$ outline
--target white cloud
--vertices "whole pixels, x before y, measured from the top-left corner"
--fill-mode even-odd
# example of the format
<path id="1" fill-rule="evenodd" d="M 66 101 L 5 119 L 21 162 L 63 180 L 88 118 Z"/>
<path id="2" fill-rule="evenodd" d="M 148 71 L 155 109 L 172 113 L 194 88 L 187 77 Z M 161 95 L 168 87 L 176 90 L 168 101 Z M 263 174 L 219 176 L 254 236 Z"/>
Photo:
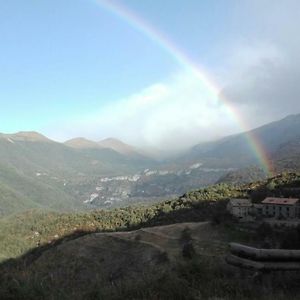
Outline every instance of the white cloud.
<path id="1" fill-rule="evenodd" d="M 235 24 L 240 24 L 240 30 L 225 41 L 226 45 L 213 44 L 221 59 L 214 63 L 215 69 L 210 71 L 223 88 L 222 93 L 225 97 L 239 112 L 241 118 L 252 127 L 278 119 L 292 113 L 300 113 L 300 103 L 299 99 L 300 91 L 300 41 L 297 37 L 300 26 L 300 2 L 296 0 L 279 1 L 267 0 L 255 0 L 236 2 Z M 123 99 L 117 99 L 113 103 L 90 115 L 77 117 L 76 123 L 71 121 L 67 124 L 58 124 L 56 132 L 47 130 L 49 135 L 60 140 L 77 136 L 83 136 L 93 139 L 99 139 L 111 136 L 122 139 L 126 142 L 145 147 L 154 147 L 163 150 L 178 151 L 198 142 L 212 139 L 233 133 L 239 130 L 224 104 L 220 103 L 214 93 L 192 72 L 185 71 L 171 77 L 167 81 L 157 83 Z M 55 133 L 62 132 L 60 136 Z"/>
<path id="2" fill-rule="evenodd" d="M 279 1 L 267 0 L 255 0 L 240 3 L 236 15 L 240 19 L 235 22 L 242 24 L 240 28 L 249 28 L 240 31 L 240 36 L 228 44 L 223 51 L 223 60 L 215 72 L 218 81 L 223 87 L 222 94 L 237 107 L 250 127 L 255 127 L 284 117 L 289 114 L 300 113 L 300 70 L 300 40 L 296 38 L 300 27 L 300 2 L 296 0 Z"/>
<path id="3" fill-rule="evenodd" d="M 258 43 L 254 45 L 241 45 L 232 51 L 233 54 L 225 66 L 226 72 L 222 72 L 224 87 L 221 94 L 236 106 L 252 128 L 284 117 L 289 114 L 300 112 L 300 103 L 299 99 L 300 91 L 299 77 L 300 73 L 300 68 L 299 57 L 290 55 L 289 50 L 279 44 L 272 44 Z"/>
<path id="4" fill-rule="evenodd" d="M 205 141 L 220 137 L 238 130 L 233 119 L 224 103 L 220 102 L 215 93 L 192 72 L 187 71 L 174 75 L 165 82 L 161 83 L 157 83 L 135 94 L 115 102 L 92 114 L 82 117 L 73 124 L 59 126 L 64 128 L 63 135 L 59 136 L 50 133 L 50 136 L 60 139 L 78 136 L 84 136 L 96 140 L 107 137 L 116 137 L 135 145 L 143 147 L 155 148 L 166 151 L 175 152 L 182 150 L 201 141 Z"/>

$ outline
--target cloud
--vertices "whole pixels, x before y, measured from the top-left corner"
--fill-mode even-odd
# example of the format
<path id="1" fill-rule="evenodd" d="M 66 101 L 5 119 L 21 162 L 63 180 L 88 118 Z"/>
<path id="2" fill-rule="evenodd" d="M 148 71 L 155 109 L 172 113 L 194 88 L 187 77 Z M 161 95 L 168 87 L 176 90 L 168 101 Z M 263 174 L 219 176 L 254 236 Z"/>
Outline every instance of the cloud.
<path id="1" fill-rule="evenodd" d="M 195 144 L 201 141 L 206 141 L 220 137 L 238 130 L 236 124 L 224 103 L 220 102 L 216 94 L 192 72 L 185 71 L 172 76 L 164 82 L 154 84 L 135 94 L 119 100 L 89 115 L 83 116 L 75 122 L 59 126 L 64 128 L 62 136 L 54 135 L 56 139 L 78 136 L 84 136 L 96 140 L 110 136 L 119 138 L 129 143 L 142 147 L 146 147 L 175 153 Z"/>
<path id="2" fill-rule="evenodd" d="M 300 24 L 300 2 L 291 0 L 283 1 L 252 1 L 247 7 L 248 23 L 251 22 L 251 31 L 244 34 L 243 38 L 238 38 L 226 49 L 227 56 L 220 67 L 216 72 L 219 75 L 218 80 L 223 87 L 222 94 L 234 105 L 238 108 L 241 114 L 251 127 L 255 127 L 284 117 L 289 114 L 300 113 L 300 40 L 296 38 Z"/>
<path id="3" fill-rule="evenodd" d="M 234 23 L 240 26 L 238 30 L 224 38 L 225 44 L 221 45 L 217 43 L 213 45 L 220 55 L 218 61 L 213 63 L 209 71 L 221 88 L 221 98 L 225 98 L 239 112 L 240 118 L 252 128 L 300 111 L 300 41 L 298 32 L 300 27 L 300 2 L 296 0 L 277 1 L 271 0 L 248 0 L 235 3 Z M 83 136 L 96 140 L 111 136 L 119 138 L 129 143 L 139 146 L 174 152 L 180 151 L 196 143 L 213 139 L 237 132 L 241 130 L 223 102 L 219 101 L 217 96 L 192 72 L 183 71 L 172 76 L 163 82 L 158 82 L 134 94 L 115 101 L 92 114 L 84 116 L 77 116 L 76 120 L 70 120 L 64 124 L 58 124 L 56 129 L 45 130 L 51 136 L 60 140 L 78 136 Z"/>
<path id="4" fill-rule="evenodd" d="M 248 119 L 249 124 L 253 127 L 284 117 L 289 114 L 300 112 L 300 64 L 298 60 L 300 56 L 294 60 L 287 57 L 283 59 L 285 52 L 282 50 L 282 55 L 277 57 L 270 55 L 262 55 L 250 65 L 244 66 L 241 64 L 231 76 L 231 82 L 227 83 L 222 92 L 225 98 L 229 99 L 242 113 L 244 117 Z"/>

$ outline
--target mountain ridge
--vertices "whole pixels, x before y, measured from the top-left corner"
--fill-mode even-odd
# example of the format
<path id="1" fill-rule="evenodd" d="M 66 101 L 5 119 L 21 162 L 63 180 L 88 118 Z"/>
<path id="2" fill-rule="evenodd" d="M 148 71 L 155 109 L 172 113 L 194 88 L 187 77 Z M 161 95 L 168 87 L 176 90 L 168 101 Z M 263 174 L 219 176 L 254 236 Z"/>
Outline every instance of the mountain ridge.
<path id="1" fill-rule="evenodd" d="M 211 185 L 221 179 L 227 182 L 246 182 L 250 180 L 264 178 L 265 175 L 256 169 L 259 165 L 252 149 L 245 138 L 245 134 L 230 136 L 214 142 L 198 145 L 189 150 L 185 155 L 172 160 L 156 161 L 135 152 L 135 148 L 118 140 L 110 138 L 101 142 L 105 147 L 100 147 L 99 143 L 82 138 L 76 138 L 63 143 L 53 141 L 36 132 L 21 132 L 14 134 L 0 134 L 0 193 L 4 196 L 0 199 L 1 215 L 25 209 L 40 207 L 55 209 L 77 209 L 108 208 L 106 203 L 110 203 L 110 207 L 123 205 L 124 201 L 129 204 L 140 202 L 155 201 L 175 196 L 187 190 Z M 294 115 L 255 129 L 256 134 L 269 151 L 273 151 L 271 156 L 281 171 L 289 171 L 300 170 L 300 153 L 299 149 L 300 131 L 300 115 Z M 115 150 L 109 147 L 122 147 Z"/>
<path id="2" fill-rule="evenodd" d="M 259 142 L 267 154 L 271 155 L 275 153 L 282 143 L 286 143 L 292 140 L 300 138 L 300 114 L 293 115 L 290 115 L 280 120 L 269 123 L 249 131 L 222 138 L 222 139 L 206 143 L 197 144 L 179 159 L 183 161 L 204 160 L 204 163 L 208 165 L 213 165 L 220 164 L 218 165 L 228 166 L 228 164 L 237 168 L 244 167 L 257 163 L 257 157 L 248 141 L 248 134 L 253 135 Z"/>
<path id="3" fill-rule="evenodd" d="M 125 143 L 122 141 L 118 139 L 114 138 L 105 138 L 107 139 L 100 140 L 97 144 L 104 148 L 108 148 L 113 150 L 124 155 L 128 155 L 131 156 L 136 155 L 143 156 L 135 147 Z"/>
<path id="4" fill-rule="evenodd" d="M 79 138 L 74 138 L 66 141 L 65 140 L 64 145 L 66 145 L 72 148 L 83 149 L 96 148 L 104 148 L 96 142 L 93 141 L 85 138 L 83 137 L 77 137 Z"/>
<path id="5" fill-rule="evenodd" d="M 0 133 L 0 138 L 5 138 L 9 141 L 29 141 L 36 142 L 34 141 L 51 142 L 55 142 L 38 132 L 34 131 L 19 131 L 19 132 L 11 134 L 6 134 Z"/>

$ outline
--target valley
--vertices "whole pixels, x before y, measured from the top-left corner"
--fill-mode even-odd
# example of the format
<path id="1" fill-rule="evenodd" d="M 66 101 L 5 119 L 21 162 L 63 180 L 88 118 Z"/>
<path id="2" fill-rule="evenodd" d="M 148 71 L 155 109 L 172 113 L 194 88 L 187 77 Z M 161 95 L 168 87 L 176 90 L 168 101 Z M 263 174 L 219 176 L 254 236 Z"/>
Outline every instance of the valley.
<path id="1" fill-rule="evenodd" d="M 161 170 L 154 170 L 146 169 L 139 173 L 130 176 L 104 177 L 98 179 L 96 188 L 91 186 L 89 190 L 91 193 L 87 199 L 83 201 L 87 206 L 87 208 L 108 208 L 121 206 L 140 203 L 151 203 L 178 196 L 182 194 L 186 191 L 201 186 L 207 186 L 218 179 L 221 174 L 225 174 L 232 169 L 210 169 L 198 167 L 197 163 L 197 169 L 194 165 L 184 170 L 175 171 Z M 83 190 L 88 188 L 87 183 L 83 189 L 80 184 L 74 186 L 74 190 L 79 189 Z M 82 194 L 82 197 L 87 196 Z"/>
<path id="2" fill-rule="evenodd" d="M 158 160 L 143 154 L 140 150 L 115 139 L 108 139 L 99 142 L 95 142 L 82 138 L 73 139 L 64 143 L 55 142 L 36 132 L 20 132 L 16 134 L 0 134 L 0 215 L 4 216 L 13 213 L 35 208 L 58 211 L 86 211 L 99 208 L 107 209 L 140 203 L 149 204 L 166 199 L 177 197 L 187 191 L 202 187 L 206 187 L 218 182 L 235 183 L 245 183 L 266 178 L 267 174 L 262 168 L 246 137 L 248 133 L 243 133 L 205 144 L 200 144 L 188 150 L 184 153 L 174 158 Z M 254 130 L 250 134 L 256 134 L 267 151 L 274 167 L 278 172 L 299 170 L 299 161 L 300 115 L 294 115 Z"/>

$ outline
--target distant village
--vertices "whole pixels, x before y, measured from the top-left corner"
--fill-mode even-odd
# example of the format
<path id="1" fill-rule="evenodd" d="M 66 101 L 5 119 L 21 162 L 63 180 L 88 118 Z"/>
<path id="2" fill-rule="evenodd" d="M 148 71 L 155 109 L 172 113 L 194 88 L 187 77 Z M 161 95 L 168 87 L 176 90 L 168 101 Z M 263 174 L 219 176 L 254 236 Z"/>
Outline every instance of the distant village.
<path id="1" fill-rule="evenodd" d="M 300 221 L 300 202 L 298 198 L 287 198 L 267 197 L 260 203 L 254 203 L 249 199 L 231 199 L 227 205 L 227 209 L 230 213 L 232 215 L 242 222 L 249 222 L 261 219 L 269 219 L 275 221 Z"/>

